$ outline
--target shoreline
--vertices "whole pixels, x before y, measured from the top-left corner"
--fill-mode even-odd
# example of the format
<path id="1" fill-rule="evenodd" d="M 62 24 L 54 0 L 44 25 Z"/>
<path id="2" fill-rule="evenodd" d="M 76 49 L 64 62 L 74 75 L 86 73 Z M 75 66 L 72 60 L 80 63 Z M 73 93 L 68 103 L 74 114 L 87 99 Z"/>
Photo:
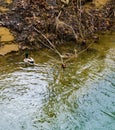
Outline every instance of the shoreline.
<path id="1" fill-rule="evenodd" d="M 19 50 L 22 49 L 39 49 L 39 48 L 56 46 L 61 46 L 65 42 L 73 42 L 82 46 L 82 42 L 85 41 L 89 41 L 85 43 L 86 45 L 91 40 L 98 42 L 99 38 L 99 32 L 114 31 L 115 26 L 114 23 L 114 14 L 110 13 L 115 13 L 113 9 L 113 5 L 112 4 L 113 0 L 110 0 L 110 2 L 106 4 L 102 7 L 100 9 L 96 8 L 93 4 L 94 3 L 89 3 L 90 8 L 84 6 L 86 5 L 81 6 L 81 11 L 73 5 L 71 3 L 67 5 L 63 5 L 63 4 L 59 2 L 56 6 L 49 5 L 45 2 L 44 1 L 40 3 L 41 2 L 34 2 L 30 4 L 28 3 L 23 3 L 23 7 L 21 4 L 17 6 L 15 2 L 11 4 L 10 2 L 9 11 L 0 15 L 1 21 L 0 20 L 1 25 L 0 28 L 4 27 L 10 30 L 13 36 L 14 36 L 15 44 L 17 44 Z M 30 6 L 34 6 L 35 4 L 40 7 L 38 11 L 36 7 L 35 8 L 31 7 L 29 15 L 27 10 Z M 70 8 L 73 7 L 73 14 L 71 14 L 72 9 Z M 107 7 L 109 11 L 104 12 Z M 1 40 L 0 43 L 7 44 Z M 109 14 L 113 15 L 110 18 Z M 21 20 L 18 17 L 24 18 Z M 9 40 L 9 43 L 14 40 Z M 78 20 L 77 22 L 77 18 L 81 21 L 79 22 Z M 77 11 L 79 12 L 75 12 L 75 8 Z M 44 13 L 40 15 L 39 14 L 39 13 Z M 20 4 L 20 0 L 18 1 Z M 47 18 L 47 22 L 46 24 L 46 20 Z M 17 52 L 17 48 L 16 46 L 16 50 Z M 93 13 L 94 15 L 91 14 Z M 79 16 L 81 15 L 82 17 Z M 93 18 L 93 23 L 92 21 Z"/>

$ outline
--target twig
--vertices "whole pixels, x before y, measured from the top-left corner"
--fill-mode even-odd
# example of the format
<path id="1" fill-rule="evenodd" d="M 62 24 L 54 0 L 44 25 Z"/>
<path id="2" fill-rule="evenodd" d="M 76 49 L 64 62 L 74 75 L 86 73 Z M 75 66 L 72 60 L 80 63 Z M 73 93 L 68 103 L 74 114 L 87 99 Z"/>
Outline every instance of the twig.
<path id="1" fill-rule="evenodd" d="M 46 46 L 51 49 L 56 53 L 58 54 L 60 58 L 62 63 L 63 63 L 63 57 L 62 59 L 61 54 L 51 42 L 43 33 L 36 28 L 34 26 L 34 30 L 42 35 L 50 45 L 52 47 Z M 45 44 L 44 44 L 45 46 L 47 45 Z M 43 43 L 43 42 L 42 41 L 42 43 Z"/>
<path id="2" fill-rule="evenodd" d="M 77 55 L 79 55 L 88 49 L 93 43 L 91 43 L 88 47 L 78 53 Z M 69 61 L 76 56 L 73 56 L 75 55 L 72 56 L 63 63 L 65 63 Z"/>
<path id="3" fill-rule="evenodd" d="M 80 54 L 87 50 L 93 43 L 91 43 L 88 47 L 78 53 L 79 54 Z"/>
<path id="4" fill-rule="evenodd" d="M 72 26 L 69 25 L 64 22 L 59 20 L 60 14 L 61 16 L 62 11 L 61 10 L 56 18 L 56 28 L 57 30 L 60 22 L 61 24 L 66 26 L 69 27 L 72 31 L 75 37 L 76 41 L 77 41 L 78 37 L 74 30 Z M 62 5 L 62 7 L 63 7 L 63 6 Z"/>

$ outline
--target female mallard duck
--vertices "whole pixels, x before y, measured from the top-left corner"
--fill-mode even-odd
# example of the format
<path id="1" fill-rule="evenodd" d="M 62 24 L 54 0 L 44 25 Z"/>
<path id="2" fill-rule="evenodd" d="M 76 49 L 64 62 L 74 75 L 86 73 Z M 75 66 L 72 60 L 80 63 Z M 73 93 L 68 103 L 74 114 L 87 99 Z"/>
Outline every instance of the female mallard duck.
<path id="1" fill-rule="evenodd" d="M 31 65 L 34 65 L 35 63 L 33 58 L 29 57 L 28 58 L 28 53 L 25 53 L 24 63 Z"/>
<path id="2" fill-rule="evenodd" d="M 72 57 L 77 57 L 77 51 L 78 50 L 74 49 L 74 54 L 72 53 L 65 53 L 64 55 L 60 55 L 62 56 L 60 57 L 64 59 Z"/>

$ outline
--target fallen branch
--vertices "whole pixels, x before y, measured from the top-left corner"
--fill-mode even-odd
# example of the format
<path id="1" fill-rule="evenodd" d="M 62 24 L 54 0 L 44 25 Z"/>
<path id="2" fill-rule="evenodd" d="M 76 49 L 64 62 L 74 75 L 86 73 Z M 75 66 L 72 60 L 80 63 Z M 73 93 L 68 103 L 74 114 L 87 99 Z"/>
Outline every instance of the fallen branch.
<path id="1" fill-rule="evenodd" d="M 61 54 L 51 42 L 44 34 L 35 27 L 34 28 L 34 29 L 36 32 L 41 34 L 50 45 L 52 47 L 50 47 L 44 43 L 42 41 L 41 43 L 48 47 L 48 48 L 52 50 L 59 55 L 60 58 L 62 63 L 63 63 L 63 57 L 62 59 Z"/>
<path id="2" fill-rule="evenodd" d="M 77 52 L 77 56 L 86 51 L 93 43 L 91 43 L 88 47 L 78 53 Z M 64 63 L 66 63 L 72 59 L 75 58 L 75 55 L 72 56 L 65 61 Z"/>

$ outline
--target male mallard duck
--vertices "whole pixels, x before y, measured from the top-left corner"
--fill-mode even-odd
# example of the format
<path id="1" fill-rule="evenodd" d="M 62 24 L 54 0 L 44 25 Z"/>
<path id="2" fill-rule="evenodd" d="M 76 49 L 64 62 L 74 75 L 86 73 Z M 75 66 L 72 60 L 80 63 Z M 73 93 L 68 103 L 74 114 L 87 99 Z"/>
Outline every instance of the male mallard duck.
<path id="1" fill-rule="evenodd" d="M 31 65 L 34 65 L 35 63 L 33 58 L 29 57 L 28 58 L 28 53 L 25 53 L 24 63 Z"/>

